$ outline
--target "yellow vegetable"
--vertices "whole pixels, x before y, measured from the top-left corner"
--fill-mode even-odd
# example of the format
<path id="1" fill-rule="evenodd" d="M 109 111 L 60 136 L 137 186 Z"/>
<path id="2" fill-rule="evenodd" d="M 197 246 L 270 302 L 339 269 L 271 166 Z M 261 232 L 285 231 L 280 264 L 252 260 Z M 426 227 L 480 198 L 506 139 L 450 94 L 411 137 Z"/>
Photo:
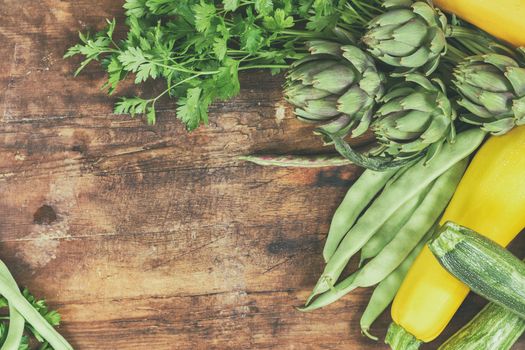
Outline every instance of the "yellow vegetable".
<path id="1" fill-rule="evenodd" d="M 482 29 L 500 39 L 510 43 L 516 46 L 525 46 L 525 2 L 522 0 L 434 0 L 433 3 L 444 10 L 450 12 Z"/>
<path id="2" fill-rule="evenodd" d="M 483 145 L 469 166 L 442 218 L 442 222 L 451 221 L 474 230 L 505 247 L 525 226 L 525 127 L 519 127 L 503 136 L 493 136 Z M 418 343 L 411 347 L 401 344 L 399 338 L 413 338 L 425 342 L 433 340 L 442 332 L 469 292 L 468 288 L 443 268 L 426 246 L 412 266 L 396 296 L 392 308 L 392 317 L 395 324 L 389 332 L 390 337 L 395 336 L 396 345 L 389 341 L 393 348 L 402 349 L 417 349 Z"/>

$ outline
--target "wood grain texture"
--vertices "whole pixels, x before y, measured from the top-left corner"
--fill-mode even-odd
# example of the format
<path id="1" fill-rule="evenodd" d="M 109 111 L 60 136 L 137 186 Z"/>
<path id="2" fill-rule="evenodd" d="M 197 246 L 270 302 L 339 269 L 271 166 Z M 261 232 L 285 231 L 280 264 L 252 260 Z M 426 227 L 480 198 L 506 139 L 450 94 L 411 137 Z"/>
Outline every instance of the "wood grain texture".
<path id="1" fill-rule="evenodd" d="M 384 345 L 360 336 L 358 323 L 371 291 L 361 289 L 334 305 L 307 315 L 293 309 L 304 301 L 322 269 L 321 249 L 330 218 L 349 185 L 359 176 L 360 170 L 353 167 L 302 170 L 255 166 L 238 161 L 237 156 L 264 150 L 271 152 L 323 152 L 321 141 L 311 133 L 311 127 L 295 120 L 281 93 L 282 78 L 259 72 L 242 75 L 242 94 L 232 101 L 213 105 L 210 125 L 188 135 L 174 117 L 174 101 L 164 101 L 157 126 L 111 114 L 113 101 L 100 90 L 105 74 L 95 65 L 74 80 L 72 74 L 78 61 L 61 59 L 66 48 L 77 42 L 77 31 L 104 26 L 104 18 L 122 18 L 121 1 L 0 0 L 0 184 L 0 255 L 20 283 L 39 296 L 46 296 L 52 306 L 57 307 L 65 319 L 59 330 L 79 349 L 385 349 Z M 453 331 L 481 307 L 481 299 L 471 299 L 446 333 Z M 138 90 L 129 85 L 120 88 L 119 94 L 148 93 L 163 87 L 153 84 Z M 385 314 L 372 331 L 383 336 L 390 320 Z"/>

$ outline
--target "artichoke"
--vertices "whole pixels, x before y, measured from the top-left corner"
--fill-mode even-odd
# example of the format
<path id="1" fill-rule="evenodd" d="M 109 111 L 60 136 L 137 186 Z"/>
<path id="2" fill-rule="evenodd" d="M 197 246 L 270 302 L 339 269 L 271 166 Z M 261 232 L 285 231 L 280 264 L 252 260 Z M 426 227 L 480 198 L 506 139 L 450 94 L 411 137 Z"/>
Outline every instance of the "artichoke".
<path id="1" fill-rule="evenodd" d="M 368 50 L 373 56 L 387 64 L 399 68 L 402 74 L 420 69 L 425 75 L 429 75 L 438 67 L 441 56 L 445 54 L 447 45 L 446 39 L 447 21 L 446 16 L 440 11 L 427 2 L 423 1 L 399 0 L 386 0 L 383 5 L 388 11 L 376 17 L 369 23 L 368 30 L 361 40 L 368 46 Z"/>
<path id="2" fill-rule="evenodd" d="M 373 154 L 383 154 L 396 159 L 407 159 L 419 156 L 425 151 L 428 161 L 439 151 L 445 140 L 453 141 L 455 134 L 454 121 L 456 117 L 456 113 L 446 94 L 444 84 L 438 79 L 430 80 L 421 74 L 417 73 L 410 73 L 405 76 L 404 81 L 392 87 L 382 99 L 383 104 L 377 111 L 371 127 L 375 134 L 380 146 L 374 150 Z"/>
<path id="3" fill-rule="evenodd" d="M 481 125 L 483 129 L 497 135 L 506 133 L 517 125 L 525 124 L 525 68 L 520 67 L 518 63 L 510 57 L 498 54 L 486 54 L 488 55 L 473 56 L 468 58 L 457 66 L 454 72 L 454 83 L 462 98 L 457 102 L 471 113 L 460 116 L 460 120 L 477 125 Z"/>
<path id="4" fill-rule="evenodd" d="M 383 94 L 384 76 L 376 68 L 373 58 L 355 46 L 327 40 L 318 40 L 307 43 L 310 54 L 305 58 L 294 63 L 287 76 L 287 81 L 285 85 L 285 98 L 296 107 L 295 114 L 300 120 L 316 123 L 322 123 L 319 130 L 336 135 L 345 136 L 352 130 L 352 136 L 358 136 L 364 133 L 369 127 L 376 102 Z"/>

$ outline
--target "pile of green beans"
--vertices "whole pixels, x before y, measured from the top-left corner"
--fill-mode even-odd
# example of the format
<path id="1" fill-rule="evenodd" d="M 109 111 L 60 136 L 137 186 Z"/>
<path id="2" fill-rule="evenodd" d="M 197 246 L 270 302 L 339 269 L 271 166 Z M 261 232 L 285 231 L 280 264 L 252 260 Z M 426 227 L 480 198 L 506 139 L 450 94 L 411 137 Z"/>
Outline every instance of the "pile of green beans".
<path id="1" fill-rule="evenodd" d="M 349 190 L 334 216 L 323 252 L 326 263 L 325 269 L 301 311 L 310 311 L 330 304 L 357 288 L 364 287 L 377 286 L 363 315 L 360 323 L 363 334 L 375 339 L 369 332 L 372 323 L 388 306 L 393 299 L 404 277 L 425 243 L 432 234 L 442 214 L 454 192 L 468 164 L 468 157 L 483 141 L 485 134 L 477 128 L 460 133 L 453 144 L 445 144 L 439 154 L 428 164 L 423 160 L 399 169 L 380 171 L 366 170 L 363 174 Z M 360 251 L 361 259 L 358 269 L 343 279 L 341 275 L 351 258 Z"/>

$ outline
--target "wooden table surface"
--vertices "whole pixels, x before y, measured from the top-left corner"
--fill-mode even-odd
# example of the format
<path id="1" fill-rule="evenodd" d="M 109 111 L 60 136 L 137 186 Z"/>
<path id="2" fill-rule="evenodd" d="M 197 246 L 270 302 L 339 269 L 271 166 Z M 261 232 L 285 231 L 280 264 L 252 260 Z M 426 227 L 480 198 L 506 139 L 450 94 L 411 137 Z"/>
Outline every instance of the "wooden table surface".
<path id="1" fill-rule="evenodd" d="M 19 283 L 57 308 L 63 316 L 62 333 L 79 349 L 386 349 L 385 345 L 360 336 L 359 319 L 371 292 L 363 288 L 328 308 L 305 315 L 294 309 L 304 301 L 323 268 L 321 250 L 331 217 L 348 187 L 361 174 L 358 168 L 289 169 L 256 166 L 239 161 L 237 156 L 257 152 L 323 152 L 321 141 L 311 133 L 311 127 L 295 120 L 281 93 L 282 77 L 272 77 L 264 71 L 242 75 L 242 94 L 232 101 L 213 105 L 210 125 L 190 134 L 175 120 L 174 101 L 164 101 L 157 126 L 148 126 L 141 121 L 111 114 L 114 98 L 109 98 L 100 90 L 105 74 L 94 64 L 76 79 L 72 76 L 78 60 L 62 60 L 66 48 L 77 42 L 77 31 L 103 27 L 105 18 L 122 19 L 121 1 L 0 0 L 0 257 L 9 266 Z M 480 298 L 470 298 L 445 334 L 451 334 L 484 304 Z M 119 95 L 148 94 L 163 87 L 155 84 L 139 91 L 130 85 L 121 87 Z M 372 331 L 383 337 L 389 321 L 388 312 L 377 323 Z"/>

